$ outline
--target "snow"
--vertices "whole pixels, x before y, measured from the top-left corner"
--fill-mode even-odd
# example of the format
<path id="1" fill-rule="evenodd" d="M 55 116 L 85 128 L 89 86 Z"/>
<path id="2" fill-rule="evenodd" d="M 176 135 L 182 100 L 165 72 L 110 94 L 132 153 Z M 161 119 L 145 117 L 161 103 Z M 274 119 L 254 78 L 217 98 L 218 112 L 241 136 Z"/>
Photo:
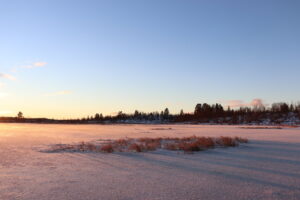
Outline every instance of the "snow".
<path id="1" fill-rule="evenodd" d="M 21 199 L 26 200 L 50 200 L 54 199 L 79 200 L 83 199 L 92 200 L 104 199 L 113 200 L 130 200 L 134 199 L 149 200 L 216 199 L 220 200 L 245 199 L 300 199 L 300 128 L 268 129 L 243 129 L 238 126 L 196 125 L 56 125 L 22 124 L 0 124 L 0 200 L 7 200 Z M 104 139 L 117 139 L 127 137 L 135 138 L 140 137 L 160 137 L 164 136 L 181 137 L 194 135 L 216 137 L 219 136 L 241 136 L 249 139 L 250 143 L 242 145 L 236 148 L 225 148 L 210 150 L 193 154 L 186 154 L 162 150 L 144 153 L 115 153 L 111 154 L 99 153 L 46 153 L 39 151 L 53 144 L 66 143 Z"/>

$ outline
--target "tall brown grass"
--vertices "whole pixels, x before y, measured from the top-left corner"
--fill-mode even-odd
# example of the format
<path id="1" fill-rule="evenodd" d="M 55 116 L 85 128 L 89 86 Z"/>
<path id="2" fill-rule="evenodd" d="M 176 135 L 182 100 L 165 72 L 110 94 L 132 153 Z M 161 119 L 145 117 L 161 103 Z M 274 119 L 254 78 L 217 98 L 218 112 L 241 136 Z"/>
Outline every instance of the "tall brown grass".
<path id="1" fill-rule="evenodd" d="M 195 141 L 199 144 L 198 145 L 204 148 L 213 148 L 215 147 L 215 143 L 213 139 L 214 138 L 206 137 L 200 137 L 196 139 L 198 141 Z"/>
<path id="2" fill-rule="evenodd" d="M 235 136 L 237 137 L 234 137 L 235 140 L 240 143 L 248 143 L 248 139 L 247 138 L 243 138 L 239 137 Z"/>
<path id="3" fill-rule="evenodd" d="M 187 153 L 190 152 L 199 151 L 204 150 L 200 147 L 199 143 L 195 142 L 182 142 L 178 144 L 179 151 L 180 150 L 182 150 Z"/>
<path id="4" fill-rule="evenodd" d="M 114 152 L 114 149 L 112 144 L 104 144 L 106 145 L 102 145 L 100 149 L 102 152 L 110 153 Z"/>
<path id="5" fill-rule="evenodd" d="M 234 138 L 221 136 L 222 137 L 217 138 L 216 143 L 221 146 L 226 147 L 234 147 L 238 145 L 238 143 Z"/>
<path id="6" fill-rule="evenodd" d="M 156 138 L 149 138 L 127 139 L 120 139 L 108 142 L 108 143 L 97 144 L 89 142 L 90 143 L 81 142 L 76 145 L 55 145 L 51 151 L 55 152 L 62 151 L 85 152 L 104 152 L 108 153 L 117 152 L 141 152 L 154 151 L 158 149 L 164 149 L 174 151 L 183 151 L 187 153 L 215 148 L 216 147 L 233 147 L 237 146 L 241 143 L 247 143 L 248 139 L 240 137 L 227 137 L 223 136 L 215 138 L 211 137 L 205 137 L 189 136 L 191 137 L 176 138 L 178 137 Z"/>
<path id="7" fill-rule="evenodd" d="M 135 143 L 133 143 L 129 145 L 128 149 L 129 151 L 142 152 L 143 150 L 143 149 L 142 145 Z"/>

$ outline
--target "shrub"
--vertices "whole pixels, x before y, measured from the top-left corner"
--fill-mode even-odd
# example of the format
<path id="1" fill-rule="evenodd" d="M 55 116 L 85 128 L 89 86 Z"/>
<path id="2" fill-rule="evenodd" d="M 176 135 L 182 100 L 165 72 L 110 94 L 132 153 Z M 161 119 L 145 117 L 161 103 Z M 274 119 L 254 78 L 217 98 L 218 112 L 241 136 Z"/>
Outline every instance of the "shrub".
<path id="1" fill-rule="evenodd" d="M 78 149 L 80 151 L 85 151 L 85 142 L 81 142 L 80 144 L 79 142 Z"/>
<path id="2" fill-rule="evenodd" d="M 181 141 L 185 141 L 186 142 L 190 141 L 194 141 L 198 138 L 195 136 L 191 136 L 189 137 L 185 137 L 178 139 Z"/>
<path id="3" fill-rule="evenodd" d="M 102 146 L 101 146 L 100 150 L 107 153 L 112 153 L 114 150 L 113 146 L 111 145 L 113 144 L 106 144 Z"/>
<path id="4" fill-rule="evenodd" d="M 127 146 L 130 140 L 130 139 L 125 140 L 127 139 L 119 139 L 115 141 L 114 140 L 114 144 L 118 146 Z"/>
<path id="5" fill-rule="evenodd" d="M 153 151 L 156 150 L 156 149 L 161 147 L 161 143 L 159 142 L 149 142 L 151 143 L 146 143 L 144 147 L 145 149 L 145 150 L 149 151 Z"/>
<path id="6" fill-rule="evenodd" d="M 196 142 L 181 142 L 183 143 L 179 143 L 179 146 L 178 144 L 179 149 L 184 151 L 185 152 L 189 152 L 200 151 L 202 150 L 198 143 Z"/>
<path id="7" fill-rule="evenodd" d="M 178 146 L 178 144 L 174 143 L 168 143 L 164 144 L 164 149 L 171 150 L 171 151 L 175 151 L 179 149 Z"/>
<path id="8" fill-rule="evenodd" d="M 197 142 L 199 145 L 200 146 L 204 148 L 214 148 L 215 144 L 214 140 L 212 138 L 208 137 L 199 137 L 201 138 L 197 138 Z"/>
<path id="9" fill-rule="evenodd" d="M 225 147 L 233 147 L 238 145 L 238 144 L 233 138 L 227 137 L 222 137 L 224 136 L 220 137 L 216 140 L 217 144 L 218 144 Z"/>
<path id="10" fill-rule="evenodd" d="M 113 140 L 109 142 L 102 145 L 91 143 L 80 142 L 79 144 L 75 145 L 64 144 L 60 144 L 53 146 L 51 152 L 64 151 L 69 151 L 82 152 L 86 151 L 91 152 L 104 152 L 111 153 L 115 151 L 120 152 L 125 152 L 132 151 L 136 152 L 151 151 L 161 148 L 174 151 L 179 150 L 186 152 L 190 152 L 199 151 L 211 148 L 213 148 L 217 145 L 223 147 L 234 147 L 239 145 L 239 143 L 247 143 L 248 139 L 240 137 L 220 137 L 216 138 L 208 137 L 200 137 L 192 136 L 190 137 L 178 138 L 174 137 L 160 138 L 149 138 L 129 139 L 125 139 Z"/>
<path id="11" fill-rule="evenodd" d="M 239 137 L 236 137 L 234 138 L 237 142 L 242 143 L 248 143 L 248 139 Z"/>
<path id="12" fill-rule="evenodd" d="M 72 145 L 66 144 L 57 144 L 53 146 L 52 147 L 50 151 L 54 152 L 65 151 L 77 149 Z"/>
<path id="13" fill-rule="evenodd" d="M 87 143 L 86 145 L 86 149 L 89 151 L 93 151 L 91 152 L 96 151 L 97 148 L 96 145 L 91 143 Z"/>
<path id="14" fill-rule="evenodd" d="M 137 139 L 138 142 L 147 143 L 155 143 L 153 142 L 157 143 L 160 143 L 162 139 L 163 138 L 158 137 L 160 138 L 141 138 Z"/>
<path id="15" fill-rule="evenodd" d="M 142 147 L 143 146 L 136 143 L 132 143 L 128 148 L 128 150 L 138 152 L 142 152 L 144 148 Z"/>

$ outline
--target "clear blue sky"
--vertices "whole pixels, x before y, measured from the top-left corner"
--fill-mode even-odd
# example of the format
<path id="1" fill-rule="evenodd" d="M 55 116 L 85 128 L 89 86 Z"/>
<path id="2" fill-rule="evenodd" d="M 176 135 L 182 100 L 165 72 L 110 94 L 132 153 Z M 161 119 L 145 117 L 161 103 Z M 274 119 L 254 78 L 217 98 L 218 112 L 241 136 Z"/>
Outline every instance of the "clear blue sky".
<path id="1" fill-rule="evenodd" d="M 280 101 L 295 102 L 300 100 L 300 1 L 294 0 L 196 0 L 134 0 L 109 0 L 105 1 L 97 0 L 0 0 L 0 115 L 15 115 L 20 109 L 27 116 L 36 117 L 40 116 L 64 118 L 85 116 L 100 112 L 110 114 L 119 111 L 132 112 L 136 109 L 144 111 L 158 111 L 168 107 L 173 114 L 183 109 L 187 112 L 193 111 L 195 104 L 203 102 L 213 103 L 220 102 L 224 104 L 231 100 L 238 100 L 246 103 L 256 98 L 264 99 L 265 104 Z"/>

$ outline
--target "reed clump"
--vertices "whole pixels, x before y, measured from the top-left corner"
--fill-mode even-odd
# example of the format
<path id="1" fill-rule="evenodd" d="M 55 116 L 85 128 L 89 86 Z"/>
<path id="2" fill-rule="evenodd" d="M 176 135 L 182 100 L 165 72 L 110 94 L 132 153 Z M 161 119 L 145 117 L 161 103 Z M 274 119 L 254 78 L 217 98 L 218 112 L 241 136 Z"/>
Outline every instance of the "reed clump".
<path id="1" fill-rule="evenodd" d="M 71 152 L 103 152 L 107 153 L 120 152 L 136 152 L 138 153 L 143 152 L 154 151 L 160 149 L 168 150 L 173 151 L 182 151 L 186 153 L 189 153 L 211 149 L 219 147 L 235 147 L 242 143 L 248 143 L 248 139 L 240 137 L 229 137 L 225 136 L 217 137 L 204 137 L 191 136 L 179 138 L 177 137 L 155 138 L 139 138 L 135 139 L 129 138 L 123 139 L 113 140 L 99 144 L 90 142 L 81 142 L 77 144 L 58 144 L 52 147 L 51 151 L 54 152 L 68 151 Z"/>

